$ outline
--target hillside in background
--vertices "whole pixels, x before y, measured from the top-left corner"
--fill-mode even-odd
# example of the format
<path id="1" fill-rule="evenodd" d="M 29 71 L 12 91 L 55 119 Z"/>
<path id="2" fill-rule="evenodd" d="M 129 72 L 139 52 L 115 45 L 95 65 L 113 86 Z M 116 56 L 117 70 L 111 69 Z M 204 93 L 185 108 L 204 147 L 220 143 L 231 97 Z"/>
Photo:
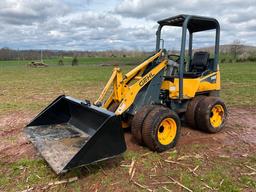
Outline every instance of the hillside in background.
<path id="1" fill-rule="evenodd" d="M 15 50 L 7 48 L 2 48 L 0 51 L 0 61 L 17 60 L 21 61 L 30 60 L 39 60 L 44 59 L 42 60 L 53 59 L 62 60 L 66 57 L 75 58 L 91 58 L 89 57 L 98 58 L 109 58 L 114 57 L 121 58 L 128 57 L 137 58 L 148 57 L 152 52 L 141 51 L 137 50 L 132 51 L 122 50 L 117 50 L 95 51 L 74 51 L 52 50 Z M 243 45 L 238 41 L 233 43 L 235 44 L 220 45 L 220 61 L 223 62 L 227 61 L 228 62 L 253 61 L 256 61 L 256 46 Z M 214 52 L 214 46 L 210 47 L 200 48 L 193 50 L 196 51 L 206 51 L 212 53 Z M 179 54 L 179 50 L 170 50 L 170 53 L 174 53 Z"/>
<path id="2" fill-rule="evenodd" d="M 219 49 L 221 53 L 230 53 L 232 48 L 235 45 L 231 44 L 227 44 L 225 45 L 220 45 L 220 49 Z M 238 45 L 236 46 L 240 46 L 244 53 L 245 52 L 256 52 L 256 46 L 244 45 L 240 44 L 242 45 Z M 211 54 L 214 50 L 214 46 L 210 46 L 212 47 L 199 48 L 195 50 L 203 50 L 209 52 L 211 52 Z"/>
<path id="3" fill-rule="evenodd" d="M 241 46 L 244 52 L 256 52 L 256 46 L 242 45 Z M 227 44 L 229 45 L 221 45 L 220 48 L 220 52 L 227 53 L 229 53 L 233 45 L 231 44 Z"/>

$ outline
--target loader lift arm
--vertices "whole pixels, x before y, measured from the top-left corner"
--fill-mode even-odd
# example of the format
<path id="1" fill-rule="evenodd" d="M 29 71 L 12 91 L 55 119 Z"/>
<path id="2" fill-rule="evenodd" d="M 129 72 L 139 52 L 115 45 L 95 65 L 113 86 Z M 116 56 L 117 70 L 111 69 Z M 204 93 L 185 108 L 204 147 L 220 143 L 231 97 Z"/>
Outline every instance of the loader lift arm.
<path id="1" fill-rule="evenodd" d="M 162 57 L 163 51 L 161 50 L 130 71 L 123 76 L 121 71 L 119 67 L 115 67 L 111 76 L 109 80 L 104 88 L 101 93 L 99 97 L 95 102 L 96 106 L 102 104 L 103 100 L 106 96 L 106 95 L 110 90 L 112 84 L 113 86 L 113 91 L 101 107 L 108 109 L 112 103 L 120 103 L 120 104 L 115 112 L 116 115 L 121 115 L 133 104 L 136 97 L 140 90 L 145 86 L 161 71 L 167 66 L 168 60 Z M 157 59 L 158 60 L 151 70 L 148 66 Z"/>

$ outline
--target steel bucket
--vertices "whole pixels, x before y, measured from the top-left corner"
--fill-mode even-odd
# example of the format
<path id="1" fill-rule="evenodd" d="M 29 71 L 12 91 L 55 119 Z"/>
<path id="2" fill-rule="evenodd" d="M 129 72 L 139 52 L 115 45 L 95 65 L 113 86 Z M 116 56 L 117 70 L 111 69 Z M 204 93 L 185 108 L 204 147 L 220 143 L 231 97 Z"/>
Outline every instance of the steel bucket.
<path id="1" fill-rule="evenodd" d="M 72 168 L 99 161 L 113 157 L 122 153 L 126 150 L 126 146 L 120 118 L 113 113 L 102 108 L 92 105 L 88 102 L 72 98 L 68 96 L 62 95 L 57 98 L 25 127 L 25 132 L 29 139 L 35 146 L 48 163 L 57 174 L 62 173 Z"/>

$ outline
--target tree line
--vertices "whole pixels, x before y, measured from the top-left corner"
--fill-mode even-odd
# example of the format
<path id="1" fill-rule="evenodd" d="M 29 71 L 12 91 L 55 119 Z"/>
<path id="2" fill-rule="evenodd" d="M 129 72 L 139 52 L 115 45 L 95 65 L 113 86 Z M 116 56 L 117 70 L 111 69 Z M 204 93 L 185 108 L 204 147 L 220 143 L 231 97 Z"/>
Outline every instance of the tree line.
<path id="1" fill-rule="evenodd" d="M 49 59 L 58 57 L 61 58 L 64 56 L 67 57 L 137 57 L 144 56 L 148 54 L 148 52 L 138 51 L 117 50 L 97 51 L 72 51 L 52 50 L 42 50 L 43 54 L 43 59 Z M 16 50 L 8 48 L 1 48 L 0 51 L 0 60 L 40 60 L 41 58 L 41 50 Z"/>
<path id="2" fill-rule="evenodd" d="M 71 57 L 75 59 L 82 57 L 146 57 L 151 53 L 149 52 L 135 50 L 133 51 L 121 50 L 117 50 L 95 51 L 74 51 L 52 50 L 17 50 L 6 48 L 0 48 L 0 60 L 41 60 L 42 53 L 43 51 L 43 59 L 59 58 L 60 64 L 62 64 L 61 61 L 63 61 L 63 57 Z M 220 46 L 220 63 L 231 62 L 256 61 L 256 47 L 243 45 L 240 40 L 235 40 L 232 44 L 228 45 L 224 45 Z M 196 50 L 200 50 L 207 51 L 213 53 L 214 47 L 209 47 L 207 48 L 201 48 Z M 174 53 L 180 53 L 176 50 L 171 50 L 167 52 Z"/>

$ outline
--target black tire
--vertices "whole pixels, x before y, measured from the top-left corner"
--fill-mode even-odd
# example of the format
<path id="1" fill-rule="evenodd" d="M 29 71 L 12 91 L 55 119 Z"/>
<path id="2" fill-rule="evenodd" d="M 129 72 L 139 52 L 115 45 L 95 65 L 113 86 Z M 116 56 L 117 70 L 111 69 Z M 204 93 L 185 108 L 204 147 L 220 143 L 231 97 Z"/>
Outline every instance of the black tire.
<path id="1" fill-rule="evenodd" d="M 198 128 L 203 131 L 211 133 L 216 133 L 222 130 L 225 124 L 227 117 L 227 109 L 225 103 L 218 97 L 213 97 L 209 96 L 205 98 L 199 103 L 199 104 L 196 111 L 196 119 Z M 214 113 L 220 118 L 218 121 L 216 121 L 213 119 Z M 218 109 L 216 113 L 212 111 L 216 109 Z M 216 125 L 217 125 L 218 126 L 213 126 Z"/>
<path id="2" fill-rule="evenodd" d="M 185 119 L 187 124 L 192 128 L 196 129 L 197 128 L 195 114 L 196 114 L 196 110 L 198 105 L 206 96 L 202 95 L 200 95 L 195 97 L 190 101 L 189 101 L 185 115 Z"/>
<path id="3" fill-rule="evenodd" d="M 155 108 L 149 113 L 144 121 L 142 129 L 142 135 L 143 141 L 146 145 L 147 147 L 153 151 L 162 152 L 174 147 L 176 144 L 179 138 L 180 134 L 180 128 L 181 124 L 180 119 L 176 112 L 173 111 L 167 108 L 161 107 L 159 108 Z M 160 124 L 168 119 L 172 119 L 172 121 L 176 126 L 176 131 L 173 133 L 169 134 L 170 139 L 169 143 L 167 143 L 163 144 L 159 139 L 158 133 L 164 130 L 163 126 Z M 175 128 L 170 128 L 173 129 Z"/>
<path id="4" fill-rule="evenodd" d="M 140 144 L 143 144 L 142 137 L 142 126 L 144 121 L 148 114 L 154 107 L 153 105 L 147 105 L 142 107 L 141 107 L 134 116 L 132 122 L 131 128 L 131 132 L 136 141 Z"/>
<path id="5" fill-rule="evenodd" d="M 114 112 L 116 111 L 119 106 L 119 103 L 115 102 L 113 102 L 109 105 L 108 109 L 109 111 Z"/>

